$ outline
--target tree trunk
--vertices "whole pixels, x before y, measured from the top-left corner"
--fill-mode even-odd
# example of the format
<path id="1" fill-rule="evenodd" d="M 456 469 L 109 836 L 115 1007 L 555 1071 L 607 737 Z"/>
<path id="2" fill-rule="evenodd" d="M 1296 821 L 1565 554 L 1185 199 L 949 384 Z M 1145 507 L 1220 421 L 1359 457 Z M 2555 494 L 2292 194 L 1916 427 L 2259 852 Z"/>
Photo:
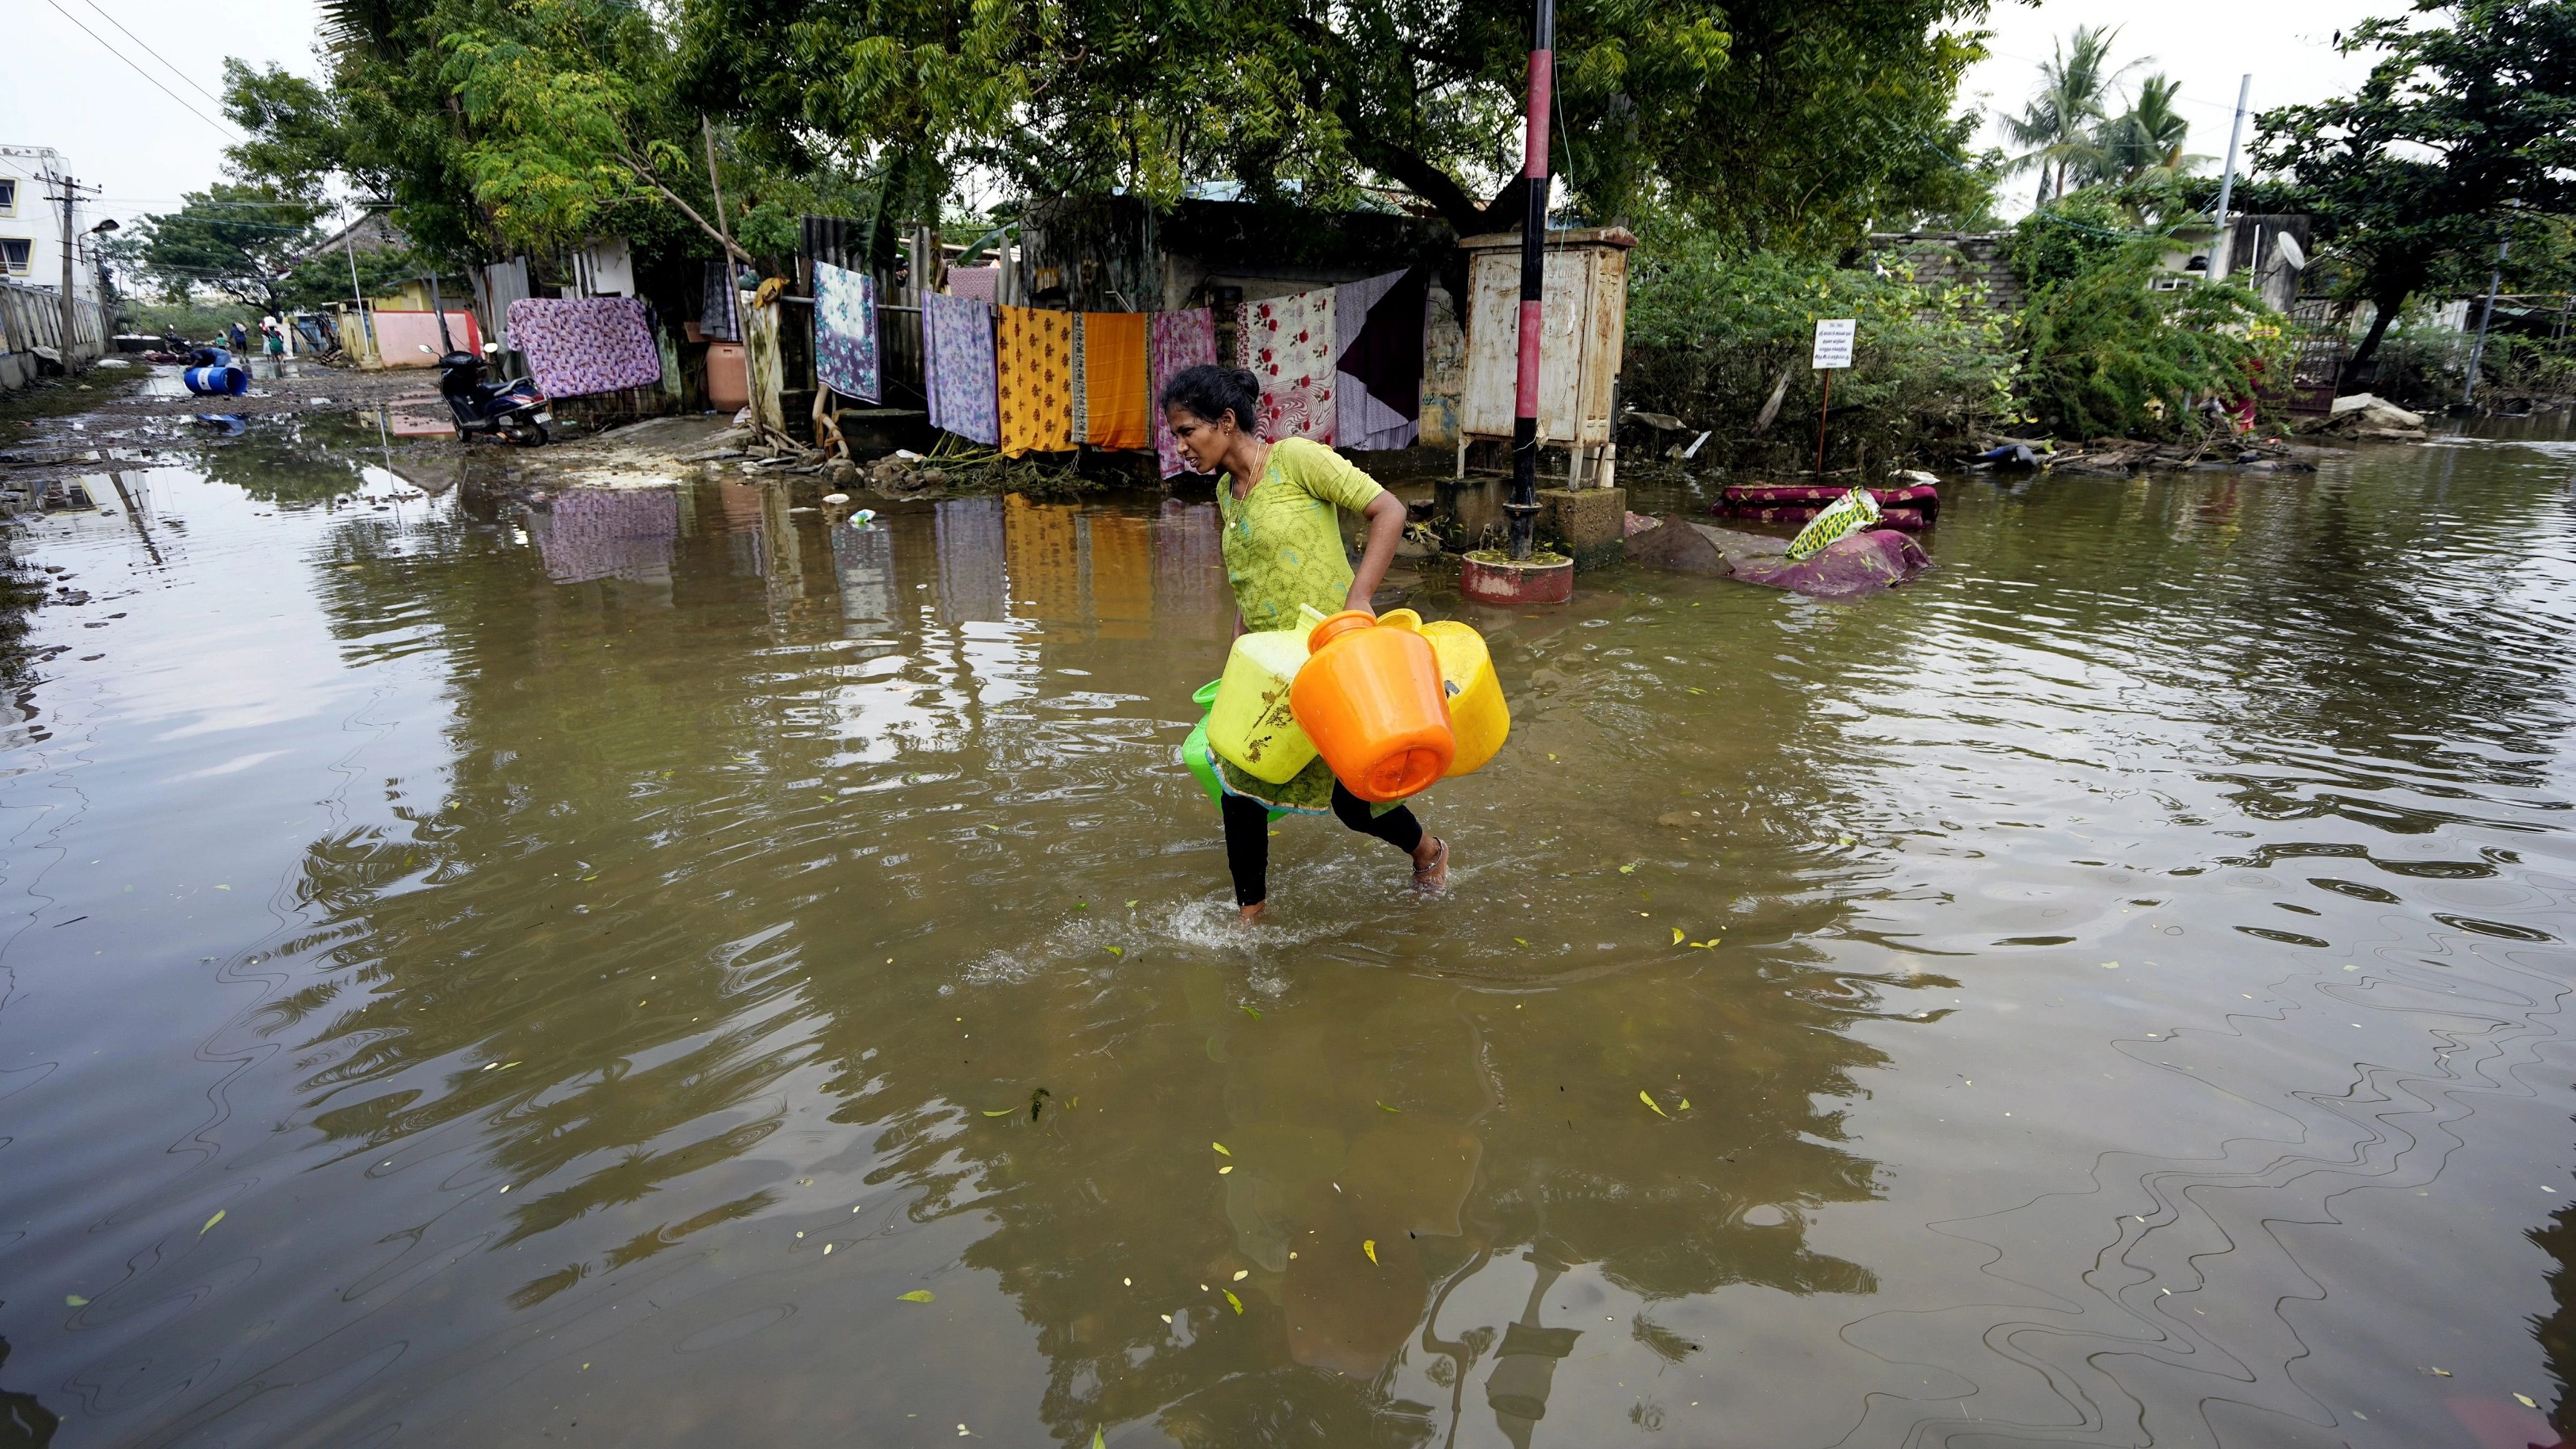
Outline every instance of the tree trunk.
<path id="1" fill-rule="evenodd" d="M 2393 299 L 2374 299 L 2376 314 L 2367 334 L 2346 366 L 2356 371 L 2373 361 L 2389 327 L 2402 308 L 2406 297 L 2402 294 Z"/>

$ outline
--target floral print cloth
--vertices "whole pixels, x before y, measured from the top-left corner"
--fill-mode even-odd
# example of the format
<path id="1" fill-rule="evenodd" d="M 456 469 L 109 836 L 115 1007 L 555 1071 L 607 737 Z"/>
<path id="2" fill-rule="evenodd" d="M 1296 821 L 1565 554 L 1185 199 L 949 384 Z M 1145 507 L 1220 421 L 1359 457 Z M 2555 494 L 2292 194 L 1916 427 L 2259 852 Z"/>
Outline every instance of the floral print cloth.
<path id="1" fill-rule="evenodd" d="M 1208 309 L 1153 314 L 1149 327 L 1154 445 L 1159 456 L 1161 476 L 1166 478 L 1191 470 L 1163 416 L 1160 401 L 1161 392 L 1173 377 L 1189 366 L 1212 365 L 1217 361 L 1214 314 Z"/>
<path id="2" fill-rule="evenodd" d="M 996 351 L 999 446 L 1007 456 L 1018 457 L 1032 451 L 1070 451 L 1072 394 L 1071 315 L 1066 312 L 1006 306 L 1000 308 Z"/>
<path id="3" fill-rule="evenodd" d="M 999 266 L 989 265 L 951 268 L 948 273 L 949 295 L 980 300 L 989 303 L 996 303 Z"/>
<path id="4" fill-rule="evenodd" d="M 977 299 L 931 293 L 923 298 L 929 409 L 931 425 L 987 446 L 1000 442 L 996 393 L 995 331 L 992 306 Z"/>
<path id="5" fill-rule="evenodd" d="M 509 304 L 505 332 L 527 360 L 532 381 L 550 398 L 582 396 L 655 385 L 662 379 L 662 363 L 645 302 L 634 298 L 608 297 L 579 299 L 524 298 Z"/>
<path id="6" fill-rule="evenodd" d="M 1336 289 L 1329 287 L 1250 303 L 1243 326 L 1243 346 L 1261 388 L 1262 434 L 1265 439 L 1306 438 L 1329 446 L 1335 442 L 1336 334 L 1334 316 Z"/>
<path id="7" fill-rule="evenodd" d="M 872 402 L 882 400 L 875 279 L 868 274 L 817 261 L 814 265 L 814 344 L 817 375 L 821 385 L 841 395 Z"/>

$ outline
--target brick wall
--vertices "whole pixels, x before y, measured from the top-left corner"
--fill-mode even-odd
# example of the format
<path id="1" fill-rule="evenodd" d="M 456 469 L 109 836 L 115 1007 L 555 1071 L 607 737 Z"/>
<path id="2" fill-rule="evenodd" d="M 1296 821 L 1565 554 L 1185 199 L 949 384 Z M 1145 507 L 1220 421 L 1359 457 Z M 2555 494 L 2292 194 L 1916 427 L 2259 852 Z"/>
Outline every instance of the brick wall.
<path id="1" fill-rule="evenodd" d="M 2004 258 L 2003 248 L 2009 234 L 1927 233 L 1872 234 L 1869 244 L 1873 259 L 1893 267 L 1901 260 L 1912 267 L 1918 286 L 1942 287 L 1981 282 L 1986 285 L 1994 309 L 2005 312 L 2019 311 L 2027 297 Z"/>

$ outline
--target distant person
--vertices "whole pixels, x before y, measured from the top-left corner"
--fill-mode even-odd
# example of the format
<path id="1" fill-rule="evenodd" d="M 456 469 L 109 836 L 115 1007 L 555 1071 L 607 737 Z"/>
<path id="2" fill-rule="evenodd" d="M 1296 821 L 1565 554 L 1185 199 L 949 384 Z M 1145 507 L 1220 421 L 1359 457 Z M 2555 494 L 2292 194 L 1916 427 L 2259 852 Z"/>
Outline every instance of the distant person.
<path id="1" fill-rule="evenodd" d="M 1218 483 L 1223 562 L 1238 605 L 1239 627 L 1248 631 L 1296 628 L 1302 604 L 1326 615 L 1346 610 L 1372 611 L 1371 598 L 1388 569 L 1405 524 L 1406 506 L 1330 448 L 1302 437 L 1266 442 L 1258 435 L 1259 382 L 1251 372 L 1199 364 L 1174 375 L 1158 399 L 1179 447 L 1198 472 L 1227 474 Z M 1316 814 L 1326 807 L 1349 828 L 1381 839 L 1412 857 L 1414 885 L 1429 892 L 1445 884 L 1449 851 L 1403 804 L 1372 807 L 1339 782 L 1320 758 L 1308 770 L 1266 799 L 1240 792 L 1234 775 L 1219 771 L 1226 785 L 1221 804 L 1228 861 L 1241 918 L 1247 924 L 1260 920 L 1266 901 L 1269 809 L 1274 806 Z M 1362 513 L 1370 532 L 1356 573 L 1348 560 L 1337 520 L 1340 507 Z"/>
<path id="2" fill-rule="evenodd" d="M 247 330 L 242 322 L 237 319 L 231 325 L 229 333 L 231 350 L 237 355 L 244 353 L 247 347 Z"/>
<path id="3" fill-rule="evenodd" d="M 262 323 L 266 354 L 273 361 L 282 361 L 286 351 L 285 330 L 275 317 L 265 317 Z"/>

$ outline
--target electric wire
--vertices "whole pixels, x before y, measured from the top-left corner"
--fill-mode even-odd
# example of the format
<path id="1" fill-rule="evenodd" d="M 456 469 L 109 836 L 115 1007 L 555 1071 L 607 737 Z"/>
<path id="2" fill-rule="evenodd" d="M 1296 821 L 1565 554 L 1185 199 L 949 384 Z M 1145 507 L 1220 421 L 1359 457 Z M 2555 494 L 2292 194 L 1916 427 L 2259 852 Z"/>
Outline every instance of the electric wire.
<path id="1" fill-rule="evenodd" d="M 168 61 L 98 4 L 96 0 L 83 0 L 87 5 L 128 37 L 178 78 L 219 106 L 223 104 L 222 98 L 205 89 L 178 67 Z"/>
<path id="2" fill-rule="evenodd" d="M 79 20 L 57 0 L 47 0 L 48 4 L 72 24 L 198 119 L 240 138 L 240 133 L 230 125 L 208 117 Z"/>

